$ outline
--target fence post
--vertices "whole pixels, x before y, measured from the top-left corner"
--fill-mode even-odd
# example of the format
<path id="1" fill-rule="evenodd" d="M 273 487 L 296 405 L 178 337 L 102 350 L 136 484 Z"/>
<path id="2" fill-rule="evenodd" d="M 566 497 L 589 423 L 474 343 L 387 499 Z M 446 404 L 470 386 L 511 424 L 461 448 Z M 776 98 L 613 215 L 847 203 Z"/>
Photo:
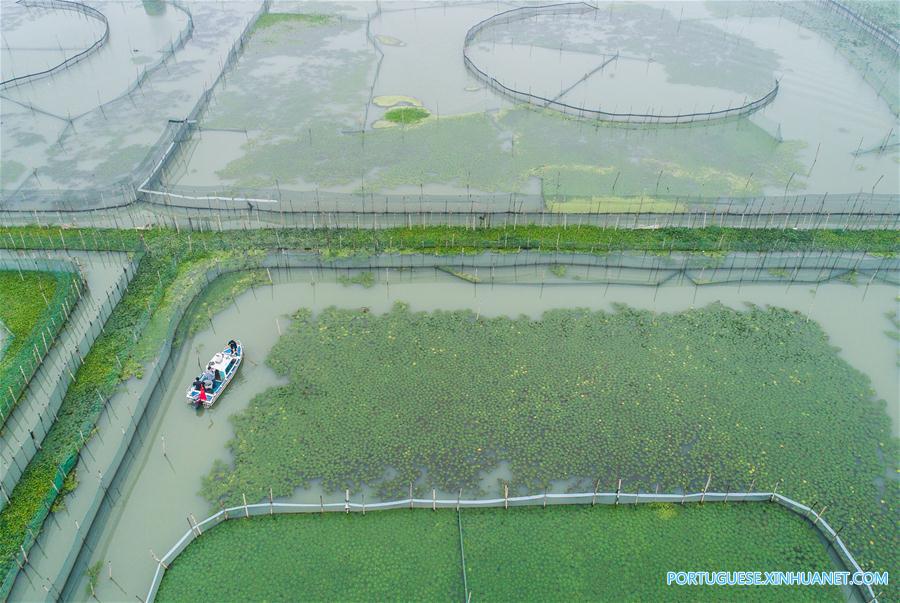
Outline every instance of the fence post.
<path id="1" fill-rule="evenodd" d="M 345 492 L 345 502 L 344 500 L 345 505 L 344 510 L 345 508 L 345 513 L 349 513 L 350 507 L 349 501 L 350 493 L 349 489 L 346 489 Z"/>
<path id="2" fill-rule="evenodd" d="M 825 505 L 819 513 L 815 514 L 815 510 L 814 513 L 816 516 L 815 520 L 813 521 L 813 525 L 816 525 L 819 520 L 826 510 L 827 509 L 827 505 Z"/>
<path id="3" fill-rule="evenodd" d="M 270 516 L 274 514 L 273 495 L 273 491 L 271 485 L 269 489 L 270 510 Z"/>
<path id="4" fill-rule="evenodd" d="M 703 489 L 701 496 L 700 503 L 703 504 L 705 497 L 706 494 L 711 481 L 711 474 L 709 474 L 707 481 Z"/>
<path id="5" fill-rule="evenodd" d="M 164 562 L 156 556 L 152 549 L 149 549 L 152 558 L 160 565 L 165 569 L 168 570 L 169 566 Z"/>
<path id="6" fill-rule="evenodd" d="M 619 477 L 616 490 L 615 501 L 615 505 L 619 505 L 619 498 L 620 496 L 622 479 L 620 478 Z"/>
<path id="7" fill-rule="evenodd" d="M 600 479 L 596 480 L 595 487 L 593 493 L 591 504 L 592 507 L 595 506 L 597 493 L 598 493 L 600 483 Z M 545 500 L 546 498 L 546 492 L 545 494 Z"/>
<path id="8" fill-rule="evenodd" d="M 245 517 L 249 519 L 249 511 L 247 503 L 246 495 L 242 492 L 243 504 L 245 511 Z"/>
<path id="9" fill-rule="evenodd" d="M 508 487 L 508 483 L 504 483 L 504 508 L 508 510 L 509 496 Z"/>

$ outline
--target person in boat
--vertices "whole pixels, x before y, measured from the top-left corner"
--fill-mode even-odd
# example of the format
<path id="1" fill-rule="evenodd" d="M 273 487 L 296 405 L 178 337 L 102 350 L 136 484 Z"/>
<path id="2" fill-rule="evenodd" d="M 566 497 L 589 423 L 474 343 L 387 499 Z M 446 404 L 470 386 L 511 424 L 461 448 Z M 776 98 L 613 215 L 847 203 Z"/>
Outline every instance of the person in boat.
<path id="1" fill-rule="evenodd" d="M 198 396 L 195 404 L 199 405 L 206 401 L 206 397 L 205 390 L 205 386 L 201 378 L 203 376 L 198 376 L 195 380 L 192 385 L 198 392 Z"/>
<path id="2" fill-rule="evenodd" d="M 235 340 L 231 339 L 230 341 L 229 339 L 228 345 L 231 351 L 232 355 L 235 355 L 237 352 L 237 343 Z"/>
<path id="3" fill-rule="evenodd" d="M 222 382 L 222 377 L 221 373 L 218 368 L 213 368 L 213 392 L 218 388 L 218 384 Z"/>
<path id="4" fill-rule="evenodd" d="M 201 376 L 201 380 L 203 381 L 204 385 L 209 384 L 208 386 L 211 390 L 214 384 L 214 374 L 211 369 L 211 365 L 208 365 L 207 368 Z"/>

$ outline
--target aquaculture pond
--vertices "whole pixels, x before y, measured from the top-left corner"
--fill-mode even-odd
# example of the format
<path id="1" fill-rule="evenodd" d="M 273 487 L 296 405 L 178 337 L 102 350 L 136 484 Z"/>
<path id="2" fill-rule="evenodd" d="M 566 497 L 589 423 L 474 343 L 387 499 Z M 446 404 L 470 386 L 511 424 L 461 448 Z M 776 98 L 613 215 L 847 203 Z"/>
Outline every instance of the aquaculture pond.
<path id="1" fill-rule="evenodd" d="M 833 569 L 825 549 L 808 522 L 784 509 L 765 503 L 741 504 L 671 505 L 525 508 L 462 510 L 458 517 L 454 510 L 379 511 L 370 513 L 281 515 L 228 521 L 204 533 L 176 558 L 163 578 L 157 601 L 305 600 L 310 601 L 436 601 L 467 600 L 497 601 L 648 600 L 674 599 L 743 601 L 762 599 L 761 591 L 746 587 L 692 587 L 666 586 L 665 573 L 675 567 L 737 571 L 746 569 L 815 571 Z M 838 587 L 780 587 L 765 590 L 765 600 L 804 601 L 840 601 L 844 599 Z"/>
<path id="2" fill-rule="evenodd" d="M 202 120 L 202 130 L 181 147 L 181 158 L 166 172 L 165 186 L 192 196 L 219 190 L 300 202 L 333 200 L 352 192 L 384 193 L 399 201 L 413 190 L 441 202 L 469 202 L 469 195 L 519 193 L 560 211 L 633 210 L 642 195 L 661 198 L 659 211 L 684 210 L 671 197 L 746 197 L 760 194 L 898 192 L 896 114 L 882 89 L 896 87 L 896 63 L 852 61 L 836 49 L 853 43 L 867 44 L 864 34 L 850 30 L 841 16 L 813 4 L 782 10 L 750 3 L 714 2 L 601 4 L 595 11 L 543 15 L 501 23 L 478 32 L 465 51 L 476 66 L 511 88 L 578 106 L 617 112 L 694 113 L 744 104 L 769 92 L 778 79 L 780 90 L 772 103 L 752 116 L 694 127 L 625 127 L 569 118 L 557 112 L 514 103 L 468 71 L 460 59 L 470 27 L 508 8 L 489 3 L 370 6 L 355 2 L 311 7 L 277 3 L 256 31 Z M 261 109 L 256 102 L 260 89 L 276 101 Z M 842 27 L 840 40 L 831 33 Z"/>
<path id="3" fill-rule="evenodd" d="M 808 503 L 829 504 L 828 516 L 864 567 L 889 567 L 895 494 L 888 467 L 892 443 L 888 418 L 870 395 L 865 379 L 845 364 L 871 375 L 874 388 L 893 408 L 897 402 L 896 341 L 884 333 L 895 328 L 886 314 L 896 308 L 896 287 L 837 282 L 819 285 L 754 284 L 696 287 L 675 281 L 659 288 L 586 282 L 585 267 L 547 266 L 518 271 L 519 284 L 476 284 L 433 270 L 272 271 L 276 286 L 258 286 L 229 301 L 238 277 L 213 290 L 190 323 L 197 332 L 182 344 L 174 373 L 144 422 L 112 489 L 113 509 L 102 511 L 64 592 L 84 600 L 85 570 L 98 561 L 112 561 L 114 578 L 130 596 L 144 595 L 156 565 L 147 549 L 162 556 L 184 532 L 188 512 L 201 519 L 219 508 L 211 497 L 246 493 L 249 501 L 267 500 L 270 485 L 277 500 L 311 502 L 343 500 L 343 478 L 356 502 L 409 491 L 396 472 L 398 466 L 412 471 L 403 453 L 442 473 L 422 473 L 414 488 L 428 496 L 432 487 L 452 489 L 462 476 L 478 481 L 466 495 L 502 495 L 501 481 L 510 481 L 514 493 L 527 488 L 520 474 L 550 481 L 550 491 L 592 489 L 597 478 L 607 490 L 622 476 L 624 490 L 700 488 L 711 471 L 714 489 L 770 489 L 782 478 L 777 490 Z M 365 332 L 321 343 L 334 316 L 347 316 L 347 326 L 464 316 L 458 328 L 482 338 L 493 324 L 523 325 L 523 335 L 501 331 L 478 341 L 509 342 L 560 323 L 565 316 L 598 317 L 622 328 L 648 318 L 640 341 L 648 345 L 638 364 L 660 368 L 635 375 L 636 367 L 589 368 L 595 383 L 557 382 L 541 403 L 540 423 L 555 429 L 551 438 L 539 437 L 529 450 L 515 441 L 515 434 L 531 434 L 528 414 L 499 409 L 508 422 L 496 437 L 527 452 L 519 459 L 480 441 L 463 458 L 488 469 L 474 479 L 461 462 L 444 469 L 434 451 L 472 441 L 441 429 L 447 407 L 463 413 L 470 433 L 483 435 L 498 422 L 478 409 L 497 409 L 497 397 L 507 400 L 515 378 L 504 374 L 468 404 L 454 401 L 454 393 L 477 395 L 464 381 L 485 379 L 479 374 L 505 362 L 512 349 L 485 359 L 486 365 L 449 383 L 453 371 L 468 365 L 464 355 L 487 356 L 463 340 L 459 349 L 444 353 L 444 370 L 435 377 L 451 385 L 433 399 L 399 400 L 421 422 L 400 434 L 399 402 L 383 398 L 386 370 L 410 380 L 435 363 L 434 343 L 426 342 L 416 359 L 402 347 L 417 343 L 399 330 L 391 354 L 371 355 L 358 374 L 346 373 L 361 389 L 342 406 L 330 403 L 347 430 L 322 420 L 323 385 L 345 387 L 312 370 L 300 380 L 302 402 L 289 402 L 291 371 L 281 376 L 264 362 L 274 348 L 290 350 L 309 331 L 311 345 L 325 357 L 343 346 L 355 363 L 364 357 Z M 834 374 L 823 379 L 847 378 L 835 391 L 861 396 L 855 402 L 825 397 L 825 404 L 813 405 L 808 397 L 820 387 L 806 372 L 806 354 L 778 365 L 754 356 L 739 374 L 722 359 L 709 358 L 722 374 L 716 378 L 741 401 L 749 399 L 733 383 L 747 383 L 754 400 L 741 406 L 696 385 L 696 364 L 714 354 L 699 347 L 675 352 L 680 365 L 665 366 L 667 345 L 652 337 L 656 329 L 679 335 L 678 327 L 709 319 L 722 336 L 711 346 L 722 354 L 739 348 L 765 356 L 764 332 L 786 345 L 771 352 L 781 358 L 802 341 Z M 185 405 L 184 390 L 202 363 L 232 335 L 242 339 L 248 358 L 223 399 L 198 417 Z M 595 365 L 620 353 L 600 342 L 586 342 L 583 355 L 556 360 L 554 376 L 561 379 L 593 358 Z M 552 392 L 566 392 L 572 404 L 596 420 L 614 414 L 616 426 L 587 426 L 576 416 L 571 429 L 553 424 L 553 414 L 566 417 L 567 405 Z M 360 489 L 355 484 L 364 472 L 355 464 L 362 444 L 370 446 L 368 459 L 391 468 Z M 312 471 L 335 457 L 339 461 L 317 476 L 279 471 L 276 464 Z M 603 405 L 603 386 L 637 392 Z M 518 378 L 525 383 L 548 370 L 533 361 Z M 803 312 L 802 317 L 782 310 L 744 312 L 747 302 Z M 240 447 L 260 427 L 269 430 L 266 441 L 254 440 L 255 451 Z M 572 450 L 564 436 L 588 443 L 567 460 L 557 450 Z M 122 595 L 108 580 L 97 588 L 101 600 Z M 234 482 L 220 481 L 213 465 L 233 468 Z M 310 448 L 319 437 L 310 426 L 333 434 L 321 449 Z M 304 323 L 292 323 L 289 317 L 301 308 L 313 313 Z M 685 402 L 658 402 L 667 386 Z M 364 430 L 350 437 L 365 415 L 379 431 Z M 780 422 L 752 409 L 758 404 L 785 417 Z M 735 329 L 750 326 L 747 345 L 735 340 Z M 537 472 L 528 461 L 532 458 L 561 473 Z M 771 400 L 780 389 L 791 403 L 781 408 Z M 621 444 L 594 443 L 613 430 Z M 841 350 L 839 354 L 825 344 L 821 328 Z M 753 381 L 750 370 L 773 370 Z M 548 341 L 540 350 L 558 349 L 559 341 Z M 702 335 L 680 332 L 696 345 Z M 391 310 L 398 301 L 409 305 L 409 310 Z M 628 448 L 639 449 L 635 468 Z M 672 384 L 660 381 L 655 372 L 673 378 Z M 389 459 L 381 446 L 400 451 Z M 844 519 L 848 516 L 871 518 L 864 523 Z M 579 397 L 590 391 L 602 403 Z M 615 310 L 614 303 L 626 303 L 632 310 Z M 398 434 L 399 442 L 386 441 L 384 434 Z M 758 440 L 755 430 L 774 428 Z M 288 435 L 278 421 L 296 427 Z M 731 309 L 706 306 L 719 300 Z M 709 459 L 696 460 L 700 450 L 708 451 Z M 668 314 L 647 318 L 649 310 Z M 692 405 L 708 413 L 692 415 Z M 248 408 L 260 414 L 253 423 Z M 548 321 L 536 321 L 549 310 Z M 329 368 L 317 359 L 320 372 Z"/>

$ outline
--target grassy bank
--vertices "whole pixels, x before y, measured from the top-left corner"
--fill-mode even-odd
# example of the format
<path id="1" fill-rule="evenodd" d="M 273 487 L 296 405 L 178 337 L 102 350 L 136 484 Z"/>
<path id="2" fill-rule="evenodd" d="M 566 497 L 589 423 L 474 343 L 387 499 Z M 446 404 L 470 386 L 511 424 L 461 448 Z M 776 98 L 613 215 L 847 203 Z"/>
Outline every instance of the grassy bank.
<path id="1" fill-rule="evenodd" d="M 140 373 L 140 366 L 158 350 L 168 332 L 171 316 L 209 267 L 224 261 L 251 268 L 258 255 L 280 248 L 318 252 L 324 259 L 386 252 L 444 254 L 477 253 L 484 251 L 514 252 L 525 249 L 593 253 L 627 249 L 657 253 L 684 251 L 717 254 L 733 251 L 818 251 L 853 250 L 892 255 L 900 251 L 900 236 L 894 231 L 806 231 L 707 229 L 670 229 L 631 231 L 586 227 L 536 227 L 473 229 L 441 227 L 375 230 L 266 230 L 179 234 L 171 230 L 144 230 L 64 229 L 34 226 L 28 227 L 0 227 L 0 247 L 23 249 L 74 249 L 135 252 L 139 266 L 127 290 L 76 375 L 76 383 L 69 388 L 54 424 L 11 495 L 11 501 L 0 513 L 0 572 L 8 577 L 14 572 L 20 544 L 28 548 L 31 541 L 28 529 L 37 534 L 55 497 L 54 485 L 62 467 L 69 466 L 82 447 L 79 432 L 91 433 L 104 405 L 124 378 Z M 3 588 L 12 586 L 8 579 Z"/>
<path id="2" fill-rule="evenodd" d="M 659 600 L 677 598 L 696 600 L 729 600 L 841 601 L 841 591 L 835 587 L 783 587 L 764 590 L 744 587 L 666 587 L 665 573 L 679 569 L 736 571 L 749 569 L 821 571 L 833 569 L 825 550 L 809 523 L 784 509 L 764 503 L 720 505 L 652 505 L 633 508 L 559 506 L 546 508 L 462 509 L 459 520 L 454 510 L 379 511 L 363 514 L 288 515 L 229 521 L 207 531 L 185 549 L 165 574 L 157 601 L 309 600 L 370 601 L 465 601 L 460 541 L 464 549 L 467 584 L 473 601 Z"/>
<path id="3" fill-rule="evenodd" d="M 3 343 L 5 347 L 0 356 L 0 429 L 2 427 L 24 392 L 30 379 L 53 344 L 55 339 L 81 295 L 83 284 L 79 282 L 79 277 L 70 272 L 2 271 L 0 275 L 0 327 L 7 330 Z"/>
<path id="4" fill-rule="evenodd" d="M 484 251 L 554 250 L 589 253 L 627 250 L 665 253 L 679 251 L 706 253 L 723 253 L 733 251 L 855 251 L 895 255 L 900 251 L 900 233 L 894 230 L 807 230 L 708 228 L 669 228 L 632 230 L 573 225 L 567 228 L 560 226 L 545 227 L 535 226 L 473 228 L 441 226 L 368 230 L 346 229 L 270 229 L 176 234 L 173 230 L 163 229 L 143 231 L 103 229 L 63 229 L 33 226 L 25 227 L 0 227 L 0 247 L 18 249 L 73 249 L 130 251 L 178 247 L 179 254 L 228 249 L 303 249 L 319 252 L 326 256 L 345 254 L 369 254 L 387 252 L 442 254 L 473 253 Z"/>

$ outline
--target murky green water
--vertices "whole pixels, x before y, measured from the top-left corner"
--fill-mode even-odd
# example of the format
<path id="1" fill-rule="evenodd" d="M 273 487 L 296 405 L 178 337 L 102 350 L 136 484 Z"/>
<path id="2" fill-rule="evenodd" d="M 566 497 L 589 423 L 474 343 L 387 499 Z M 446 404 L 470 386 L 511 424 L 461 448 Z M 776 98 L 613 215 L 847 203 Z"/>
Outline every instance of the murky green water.
<path id="1" fill-rule="evenodd" d="M 537 285 L 474 285 L 441 273 L 408 270 L 377 274 L 379 283 L 368 289 L 358 285 L 347 286 L 336 283 L 337 274 L 292 270 L 289 277 L 278 272 L 278 284 L 243 294 L 184 345 L 176 371 L 140 440 L 135 440 L 133 460 L 117 485 L 122 495 L 111 514 L 101 514 L 91 539 L 95 542 L 91 562 L 112 560 L 114 582 L 101 578 L 97 594 L 101 601 L 144 596 L 156 566 L 147 549 L 161 556 L 186 530 L 189 512 L 199 519 L 209 514 L 208 503 L 198 495 L 201 478 L 208 473 L 215 458 L 227 458 L 226 444 L 233 433 L 227 417 L 245 408 L 250 398 L 279 382 L 263 361 L 288 321 L 286 315 L 303 306 L 316 312 L 330 306 L 353 308 L 367 307 L 374 312 L 384 312 L 397 301 L 407 302 L 413 310 L 457 309 L 468 308 L 487 316 L 525 314 L 536 317 L 549 308 L 574 307 L 609 309 L 615 302 L 658 311 L 672 311 L 701 306 L 717 301 L 740 309 L 747 303 L 776 305 L 806 313 L 821 324 L 843 356 L 853 366 L 870 376 L 877 395 L 886 400 L 897 431 L 898 390 L 897 343 L 884 333 L 892 327 L 885 314 L 897 308 L 896 287 L 874 283 L 867 288 L 838 282 L 818 286 L 757 284 L 698 287 L 673 284 L 656 289 L 638 286 L 583 284 Z M 230 337 L 241 338 L 248 358 L 226 394 L 213 409 L 198 414 L 185 404 L 184 390 L 197 371 L 197 364 L 206 360 Z M 78 567 L 68 583 L 72 598 L 88 599 Z M 492 492 L 509 471 L 503 463 L 483 480 Z M 295 493 L 291 500 L 318 502 L 321 491 L 315 488 Z"/>
<path id="2" fill-rule="evenodd" d="M 367 24 L 384 54 L 383 60 L 366 39 L 364 19 L 341 8 L 324 25 L 280 24 L 258 34 L 202 123 L 204 127 L 249 131 L 196 136 L 185 149 L 184 162 L 166 181 L 192 195 L 212 191 L 278 189 L 282 195 L 316 189 L 330 192 L 390 191 L 413 186 L 435 196 L 448 188 L 469 192 L 528 192 L 529 175 L 543 177 L 547 195 L 639 195 L 744 196 L 758 194 L 900 192 L 897 149 L 854 156 L 855 150 L 879 144 L 897 130 L 896 118 L 879 94 L 826 38 L 785 18 L 729 16 L 698 3 L 601 6 L 594 16 L 543 16 L 482 31 L 469 48 L 471 58 L 501 83 L 536 95 L 603 110 L 663 113 L 705 111 L 739 105 L 766 94 L 778 78 L 781 92 L 772 104 L 750 118 L 698 128 L 641 132 L 571 124 L 552 114 L 518 115 L 511 102 L 473 77 L 459 60 L 467 29 L 507 7 L 490 3 L 418 6 L 395 2 Z M 385 108 L 374 101 L 381 96 L 421 103 L 435 118 L 415 128 L 379 128 Z M 253 104 L 260 89 L 279 101 L 262 110 Z M 595 71 L 609 57 L 618 52 L 619 59 Z"/>

